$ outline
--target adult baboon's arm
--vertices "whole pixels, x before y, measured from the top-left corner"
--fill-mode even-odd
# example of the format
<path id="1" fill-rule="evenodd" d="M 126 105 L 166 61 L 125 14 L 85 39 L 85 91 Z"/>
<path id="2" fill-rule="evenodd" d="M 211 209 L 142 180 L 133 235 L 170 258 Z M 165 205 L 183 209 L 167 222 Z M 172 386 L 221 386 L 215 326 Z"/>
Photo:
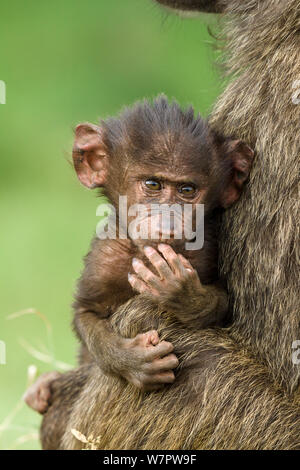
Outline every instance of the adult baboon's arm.
<path id="1" fill-rule="evenodd" d="M 224 8 L 224 1 L 220 0 L 155 0 L 160 4 L 175 10 L 196 12 L 199 11 L 211 13 L 221 13 Z"/>

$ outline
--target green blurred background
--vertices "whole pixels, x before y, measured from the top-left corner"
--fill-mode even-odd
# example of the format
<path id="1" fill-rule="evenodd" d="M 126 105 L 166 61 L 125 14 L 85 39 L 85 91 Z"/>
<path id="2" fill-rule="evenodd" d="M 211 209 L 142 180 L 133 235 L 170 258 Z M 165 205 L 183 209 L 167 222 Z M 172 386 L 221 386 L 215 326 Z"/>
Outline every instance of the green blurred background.
<path id="1" fill-rule="evenodd" d="M 0 339 L 6 343 L 7 364 L 0 367 L 0 449 L 39 449 L 39 444 L 36 438 L 40 417 L 22 405 L 21 398 L 26 386 L 28 366 L 35 365 L 39 373 L 69 364 L 75 365 L 76 343 L 70 327 L 72 294 L 75 282 L 82 268 L 82 257 L 87 251 L 97 223 L 95 212 L 98 202 L 93 193 L 80 186 L 68 161 L 72 144 L 72 130 L 77 123 L 84 121 L 96 122 L 101 117 L 116 113 L 121 107 L 144 97 L 152 97 L 161 92 L 176 98 L 183 105 L 192 104 L 206 116 L 222 87 L 212 63 L 216 59 L 207 30 L 207 22 L 214 23 L 214 18 L 183 20 L 167 13 L 149 0 L 32 0 L 12 0 L 1 4 L 0 19 L 0 80 L 5 81 L 7 89 L 6 105 L 0 104 L 0 210 L 1 218 L 0 243 Z M 32 308 L 33 313 L 24 314 L 8 319 L 9 315 Z M 35 311 L 39 312 L 49 320 L 46 324 Z"/>

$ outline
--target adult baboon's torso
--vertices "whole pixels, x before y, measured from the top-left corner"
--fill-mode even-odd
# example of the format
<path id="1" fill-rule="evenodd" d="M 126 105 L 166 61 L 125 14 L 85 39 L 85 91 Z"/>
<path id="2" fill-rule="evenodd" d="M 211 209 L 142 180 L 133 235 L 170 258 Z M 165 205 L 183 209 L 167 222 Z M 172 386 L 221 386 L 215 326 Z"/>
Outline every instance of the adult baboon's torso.
<path id="1" fill-rule="evenodd" d="M 248 142 L 256 149 L 257 155 L 248 188 L 239 202 L 224 218 L 221 247 L 222 270 L 226 277 L 233 302 L 234 320 L 233 333 L 238 339 L 246 342 L 269 367 L 275 380 L 290 393 L 299 386 L 300 368 L 294 365 L 291 359 L 293 341 L 300 338 L 300 299 L 299 295 L 300 275 L 300 239 L 300 189 L 300 140 L 298 136 L 300 117 L 300 106 L 293 103 L 292 97 L 295 92 L 292 85 L 300 76 L 300 4 L 298 0 L 278 1 L 270 0 L 254 1 L 230 1 L 228 11 L 239 14 L 228 25 L 229 72 L 239 75 L 228 87 L 217 103 L 210 122 L 226 133 L 231 133 Z"/>

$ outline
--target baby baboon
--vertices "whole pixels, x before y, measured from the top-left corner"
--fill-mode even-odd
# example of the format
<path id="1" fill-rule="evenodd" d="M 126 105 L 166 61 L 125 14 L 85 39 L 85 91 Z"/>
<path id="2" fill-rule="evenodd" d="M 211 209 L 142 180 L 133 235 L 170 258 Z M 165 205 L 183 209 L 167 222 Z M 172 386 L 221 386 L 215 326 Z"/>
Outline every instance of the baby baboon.
<path id="1" fill-rule="evenodd" d="M 73 158 L 78 177 L 88 187 L 101 187 L 113 206 L 113 218 L 119 228 L 113 229 L 109 238 L 102 235 L 93 242 L 92 249 L 86 259 L 84 272 L 79 283 L 75 306 L 75 329 L 84 346 L 104 372 L 123 377 L 145 391 L 174 381 L 173 369 L 178 363 L 172 351 L 174 347 L 168 342 L 160 342 L 156 331 L 150 331 L 131 339 L 125 339 L 111 331 L 109 317 L 137 292 L 148 294 L 164 310 L 171 313 L 182 322 L 198 328 L 219 324 L 227 311 L 226 293 L 218 282 L 217 265 L 218 209 L 231 206 L 239 197 L 252 163 L 253 151 L 243 142 L 224 137 L 211 131 L 199 115 L 195 117 L 192 108 L 182 111 L 176 102 L 169 104 L 165 97 L 160 97 L 151 104 L 146 101 L 124 111 L 119 118 L 105 120 L 99 127 L 89 124 L 79 125 L 76 130 Z M 197 247 L 197 241 L 188 244 L 185 233 L 189 222 L 200 225 L 200 221 L 196 220 L 196 208 L 204 203 L 204 246 Z M 120 219 L 120 196 L 126 196 L 125 209 L 126 221 Z M 186 209 L 191 209 L 191 216 L 186 215 Z M 132 266 L 135 274 L 129 274 Z"/>
<path id="2" fill-rule="evenodd" d="M 89 187 L 102 187 L 113 206 L 114 229 L 109 233 L 102 231 L 93 243 L 91 251 L 86 258 L 84 272 L 80 280 L 76 297 L 74 326 L 82 344 L 81 363 L 94 360 L 105 373 L 124 378 L 142 390 L 154 390 L 174 381 L 175 377 L 173 370 L 179 364 L 170 341 L 160 341 L 157 331 L 152 329 L 133 338 L 125 338 L 112 330 L 109 319 L 114 312 L 138 292 L 146 295 L 164 311 L 185 325 L 197 329 L 213 325 L 221 325 L 227 310 L 227 295 L 218 279 L 217 268 L 217 244 L 220 208 L 227 208 L 237 200 L 248 177 L 254 153 L 244 142 L 224 137 L 211 131 L 199 115 L 195 117 L 192 108 L 182 112 L 177 103 L 170 104 L 163 96 L 152 104 L 146 101 L 124 111 L 119 118 L 105 120 L 100 127 L 89 124 L 77 125 L 73 153 L 74 165 L 80 181 Z M 40 412 L 45 412 L 51 399 L 51 382 L 46 374 L 27 394 L 27 402 Z M 199 204 L 204 205 L 203 243 L 197 240 L 202 221 L 197 219 Z M 126 224 L 119 214 L 124 195 L 126 199 Z M 197 229 L 190 231 L 194 242 L 187 242 L 186 235 L 189 223 Z M 137 205 L 140 213 L 138 218 L 131 215 L 131 208 Z M 135 221 L 139 229 L 138 234 L 132 227 Z M 129 274 L 132 265 L 135 274 Z"/>

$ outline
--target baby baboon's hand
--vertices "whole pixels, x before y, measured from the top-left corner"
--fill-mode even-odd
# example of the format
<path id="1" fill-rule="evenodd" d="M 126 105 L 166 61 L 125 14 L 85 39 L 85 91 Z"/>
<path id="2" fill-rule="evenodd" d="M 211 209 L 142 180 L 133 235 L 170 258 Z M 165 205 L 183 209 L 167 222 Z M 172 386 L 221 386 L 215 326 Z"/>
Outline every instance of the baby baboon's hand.
<path id="1" fill-rule="evenodd" d="M 173 310 L 174 305 L 176 309 L 185 308 L 187 301 L 193 303 L 195 297 L 201 296 L 205 295 L 205 290 L 201 283 L 197 272 L 188 261 L 180 254 L 176 254 L 174 250 L 169 246 L 161 243 L 158 247 L 159 253 L 153 247 L 146 247 L 144 251 L 147 257 L 155 269 L 156 274 L 146 267 L 142 261 L 137 259 L 133 259 L 133 268 L 136 274 L 129 274 L 128 278 L 131 285 L 137 292 L 150 296 L 152 300 L 157 301 L 164 308 Z"/>
<path id="2" fill-rule="evenodd" d="M 25 393 L 23 399 L 27 405 L 33 409 L 43 415 L 48 409 L 51 399 L 52 392 L 51 387 L 52 382 L 58 378 L 61 374 L 55 371 L 42 374 L 33 385 L 31 385 Z"/>
<path id="3" fill-rule="evenodd" d="M 172 353 L 173 349 L 173 345 L 166 341 L 160 341 L 157 331 L 153 330 L 143 334 L 139 334 L 134 338 L 125 340 L 124 352 L 127 360 L 126 368 L 121 373 L 124 378 L 140 389 L 146 391 L 156 390 L 160 388 L 165 384 L 174 383 L 175 377 L 173 370 L 178 366 L 178 358 Z"/>
<path id="4" fill-rule="evenodd" d="M 226 291 L 221 283 L 217 283 L 209 285 L 202 285 L 197 272 L 193 267 L 189 261 L 180 254 L 176 254 L 172 247 L 161 243 L 157 248 L 160 253 L 151 247 L 144 247 L 145 254 L 155 269 L 158 274 L 154 274 L 142 261 L 137 259 L 133 260 L 133 268 L 136 274 L 129 274 L 129 282 L 134 290 L 140 293 L 150 297 L 152 301 L 156 301 L 161 308 L 175 316 L 182 324 L 196 328 L 203 328 L 215 325 L 220 325 L 220 323 L 228 311 L 228 297 Z"/>

